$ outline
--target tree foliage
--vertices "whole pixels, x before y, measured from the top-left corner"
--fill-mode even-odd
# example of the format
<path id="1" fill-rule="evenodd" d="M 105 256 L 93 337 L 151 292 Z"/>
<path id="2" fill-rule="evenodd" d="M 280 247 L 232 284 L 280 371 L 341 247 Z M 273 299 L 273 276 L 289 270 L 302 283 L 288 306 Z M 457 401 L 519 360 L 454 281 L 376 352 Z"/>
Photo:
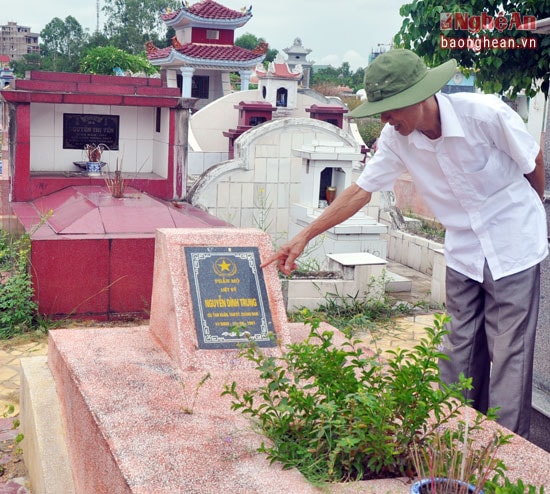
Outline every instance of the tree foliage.
<path id="1" fill-rule="evenodd" d="M 152 40 L 158 45 L 164 39 L 166 28 L 160 17 L 160 12 L 167 8 L 177 9 L 181 7 L 181 3 L 174 0 L 107 0 L 102 8 L 106 16 L 104 31 L 105 35 L 109 37 L 111 44 L 132 54 L 137 54 L 144 51 L 144 46 L 147 41 Z"/>
<path id="2" fill-rule="evenodd" d="M 312 72 L 311 85 L 313 88 L 320 87 L 326 87 L 330 86 L 334 87 L 341 86 L 346 86 L 352 88 L 355 92 L 358 90 L 363 88 L 364 78 L 364 68 L 359 68 L 354 72 L 351 68 L 349 62 L 343 62 L 341 66 L 337 68 L 330 66 L 324 67 Z"/>
<path id="3" fill-rule="evenodd" d="M 89 50 L 93 48 L 104 46 L 108 46 L 112 44 L 109 39 L 105 34 L 100 31 L 96 31 L 89 37 L 87 45 L 83 48 L 82 55 L 86 55 Z"/>
<path id="4" fill-rule="evenodd" d="M 236 38 L 234 44 L 239 47 L 251 50 L 255 49 L 261 42 L 266 42 L 264 38 L 259 38 L 253 34 L 249 33 L 244 34 Z M 278 52 L 276 49 L 268 48 L 264 62 L 270 62 L 274 60 Z"/>
<path id="5" fill-rule="evenodd" d="M 89 36 L 84 30 L 79 22 L 72 16 L 68 16 L 63 20 L 57 17 L 53 18 L 40 33 L 40 37 L 42 41 L 41 50 L 47 61 L 43 69 L 48 70 L 69 72 L 78 70 L 82 47 L 86 45 Z"/>
<path id="6" fill-rule="evenodd" d="M 462 0 L 450 0 L 444 3 L 439 0 L 414 0 L 401 6 L 400 13 L 404 18 L 400 30 L 394 39 L 395 45 L 413 50 L 426 61 L 427 65 L 432 66 L 438 65 L 452 58 L 456 59 L 461 69 L 467 73 L 475 73 L 477 86 L 490 93 L 505 93 L 513 98 L 524 89 L 527 96 L 533 96 L 540 89 L 547 95 L 549 83 L 548 61 L 550 57 L 550 36 L 519 29 L 518 17 L 521 21 L 526 16 L 533 16 L 539 20 L 550 16 L 550 0 L 470 0 L 466 2 Z M 448 30 L 440 30 L 440 21 L 444 13 L 460 13 L 472 22 L 471 29 L 456 29 L 456 23 Z M 510 38 L 519 43 L 530 43 L 536 39 L 536 48 L 509 48 Z M 450 49 L 449 43 L 442 43 L 441 36 L 454 39 L 456 44 L 462 43 L 471 47 Z M 476 26 L 475 15 L 486 21 L 480 26 Z M 496 43 L 498 48 L 487 47 L 487 42 Z"/>
<path id="7" fill-rule="evenodd" d="M 24 78 L 26 71 L 37 70 L 49 70 L 44 67 L 44 61 L 48 60 L 47 58 L 38 53 L 25 54 L 21 60 L 15 60 L 10 63 L 12 69 L 14 73 L 17 78 Z"/>

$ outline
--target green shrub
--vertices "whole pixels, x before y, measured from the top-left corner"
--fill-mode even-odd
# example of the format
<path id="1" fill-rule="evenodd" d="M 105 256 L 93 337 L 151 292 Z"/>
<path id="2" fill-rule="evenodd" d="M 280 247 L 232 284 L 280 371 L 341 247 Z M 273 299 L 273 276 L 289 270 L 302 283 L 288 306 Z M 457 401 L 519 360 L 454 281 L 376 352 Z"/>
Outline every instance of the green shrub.
<path id="1" fill-rule="evenodd" d="M 33 290 L 31 276 L 28 270 L 28 258 L 31 246 L 30 237 L 26 234 L 16 238 L 11 238 L 7 232 L 3 231 L 0 234 L 0 271 L 2 275 L 2 281 L 0 285 L 0 338 L 5 339 L 27 331 L 32 327 L 33 319 L 37 310 L 37 306 L 33 299 Z"/>
<path id="2" fill-rule="evenodd" d="M 108 46 L 104 47 L 97 47 L 90 50 L 81 60 L 80 72 L 85 73 L 110 75 L 114 75 L 114 69 L 118 67 L 124 71 L 129 71 L 133 73 L 143 72 L 148 75 L 156 73 L 157 69 L 143 56 L 130 54 L 113 46 Z"/>
<path id="3" fill-rule="evenodd" d="M 436 428 L 457 414 L 464 401 L 461 391 L 471 386 L 471 381 L 462 378 L 457 385 L 445 386 L 439 378 L 438 358 L 447 358 L 438 349 L 446 332 L 443 328 L 448 316 L 435 315 L 433 327 L 426 328 L 427 336 L 412 350 L 400 349 L 389 352 L 389 361 L 366 354 L 358 342 L 346 333 L 344 345 L 333 344 L 333 331 L 321 331 L 319 318 L 311 318 L 306 322 L 312 327 L 306 341 L 289 345 L 279 358 L 264 355 L 252 342 L 243 349 L 242 356 L 255 364 L 263 384 L 255 388 L 241 390 L 236 382 L 225 386 L 223 394 L 233 397 L 232 409 L 241 411 L 257 422 L 262 432 L 269 440 L 261 445 L 260 451 L 265 453 L 271 462 L 278 461 L 286 468 L 296 467 L 312 482 L 332 482 L 401 476 L 411 472 L 410 448 L 422 438 L 430 437 Z"/>

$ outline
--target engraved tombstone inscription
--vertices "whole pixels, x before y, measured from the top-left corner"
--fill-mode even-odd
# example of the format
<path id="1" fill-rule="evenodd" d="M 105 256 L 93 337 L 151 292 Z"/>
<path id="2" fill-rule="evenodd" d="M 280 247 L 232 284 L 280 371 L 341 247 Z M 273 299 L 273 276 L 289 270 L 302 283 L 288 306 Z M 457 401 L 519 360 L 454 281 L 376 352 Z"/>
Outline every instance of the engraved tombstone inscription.
<path id="1" fill-rule="evenodd" d="M 63 113 L 63 149 L 84 149 L 87 144 L 104 144 L 111 150 L 118 150 L 119 144 L 119 115 L 81 114 Z"/>
<path id="2" fill-rule="evenodd" d="M 237 349 L 239 344 L 251 340 L 261 347 L 272 347 L 276 345 L 272 319 L 262 270 L 260 266 L 258 247 L 183 247 L 188 271 L 199 349 Z"/>

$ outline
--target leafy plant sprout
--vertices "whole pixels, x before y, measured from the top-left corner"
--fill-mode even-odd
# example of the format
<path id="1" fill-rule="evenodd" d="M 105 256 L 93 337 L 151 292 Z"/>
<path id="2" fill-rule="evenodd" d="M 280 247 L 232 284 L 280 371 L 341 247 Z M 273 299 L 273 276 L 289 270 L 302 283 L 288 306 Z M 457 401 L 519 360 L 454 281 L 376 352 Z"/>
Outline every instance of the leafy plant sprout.
<path id="1" fill-rule="evenodd" d="M 185 394 L 186 400 L 186 405 L 182 408 L 185 414 L 194 414 L 194 409 L 198 395 L 199 391 L 204 385 L 211 377 L 210 372 L 207 372 L 199 381 L 196 385 L 190 402 L 189 403 L 189 398 Z M 185 392 L 185 383 L 183 382 L 180 384 Z"/>
<path id="2" fill-rule="evenodd" d="M 426 328 L 426 335 L 413 350 L 400 349 L 388 351 L 389 359 L 382 359 L 379 354 L 372 355 L 365 351 L 360 342 L 347 333 L 343 345 L 333 343 L 334 332 L 320 329 L 320 319 L 313 317 L 304 310 L 304 319 L 312 330 L 305 341 L 288 345 L 280 358 L 266 355 L 252 342 L 242 348 L 242 356 L 255 364 L 262 384 L 252 389 L 241 389 L 236 382 L 226 385 L 222 394 L 232 397 L 232 408 L 250 416 L 266 437 L 259 450 L 272 462 L 279 461 L 286 468 L 295 467 L 311 481 L 317 483 L 386 478 L 410 474 L 413 468 L 409 450 L 422 438 L 430 438 L 436 429 L 457 415 L 464 403 L 462 391 L 471 387 L 471 381 L 462 377 L 457 385 L 447 386 L 439 379 L 438 358 L 447 358 L 438 349 L 446 332 L 443 327 L 449 318 L 443 314 L 434 315 L 434 326 Z"/>
<path id="3" fill-rule="evenodd" d="M 14 449 L 15 454 L 20 455 L 23 453 L 22 449 L 20 445 L 24 438 L 24 434 L 20 432 L 14 437 L 15 451 Z M 4 407 L 4 411 L 2 415 L 3 418 L 13 417 L 15 412 L 15 406 L 12 404 L 6 404 Z M 20 418 L 14 417 L 12 421 L 12 430 L 16 430 L 20 425 Z"/>
<path id="4" fill-rule="evenodd" d="M 255 199 L 255 207 L 258 211 L 258 214 L 253 219 L 255 225 L 259 229 L 268 233 L 273 221 L 270 217 L 272 207 L 268 195 L 263 187 L 258 187 Z"/>

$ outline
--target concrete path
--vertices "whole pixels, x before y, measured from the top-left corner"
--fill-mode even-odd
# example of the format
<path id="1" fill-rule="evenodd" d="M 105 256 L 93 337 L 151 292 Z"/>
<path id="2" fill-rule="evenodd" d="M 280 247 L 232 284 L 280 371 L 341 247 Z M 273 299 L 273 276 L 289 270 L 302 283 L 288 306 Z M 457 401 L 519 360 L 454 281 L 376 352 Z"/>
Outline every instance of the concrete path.
<path id="1" fill-rule="evenodd" d="M 0 467 L 10 470 L 8 466 L 15 461 L 23 463 L 22 455 L 15 450 L 14 441 L 17 435 L 21 432 L 18 427 L 14 428 L 14 418 L 19 415 L 20 362 L 21 358 L 43 355 L 47 353 L 46 337 L 41 342 L 26 342 L 19 344 L 4 341 L 0 348 Z M 4 483 L 0 483 L 0 494 L 25 494 L 30 493 L 27 476 L 21 476 L 8 479 Z M 11 405 L 14 409 L 12 413 L 4 418 L 3 414 L 8 412 Z M 18 471 L 24 470 L 18 467 Z"/>
<path id="2" fill-rule="evenodd" d="M 550 452 L 550 328 L 550 256 L 541 263 L 541 293 L 534 361 L 534 394 L 533 399 L 534 411 L 534 422 L 531 433 L 531 441 Z M 547 198 L 545 205 L 547 216 L 550 220 L 550 202 Z M 550 196 L 548 191 L 545 196 Z"/>

